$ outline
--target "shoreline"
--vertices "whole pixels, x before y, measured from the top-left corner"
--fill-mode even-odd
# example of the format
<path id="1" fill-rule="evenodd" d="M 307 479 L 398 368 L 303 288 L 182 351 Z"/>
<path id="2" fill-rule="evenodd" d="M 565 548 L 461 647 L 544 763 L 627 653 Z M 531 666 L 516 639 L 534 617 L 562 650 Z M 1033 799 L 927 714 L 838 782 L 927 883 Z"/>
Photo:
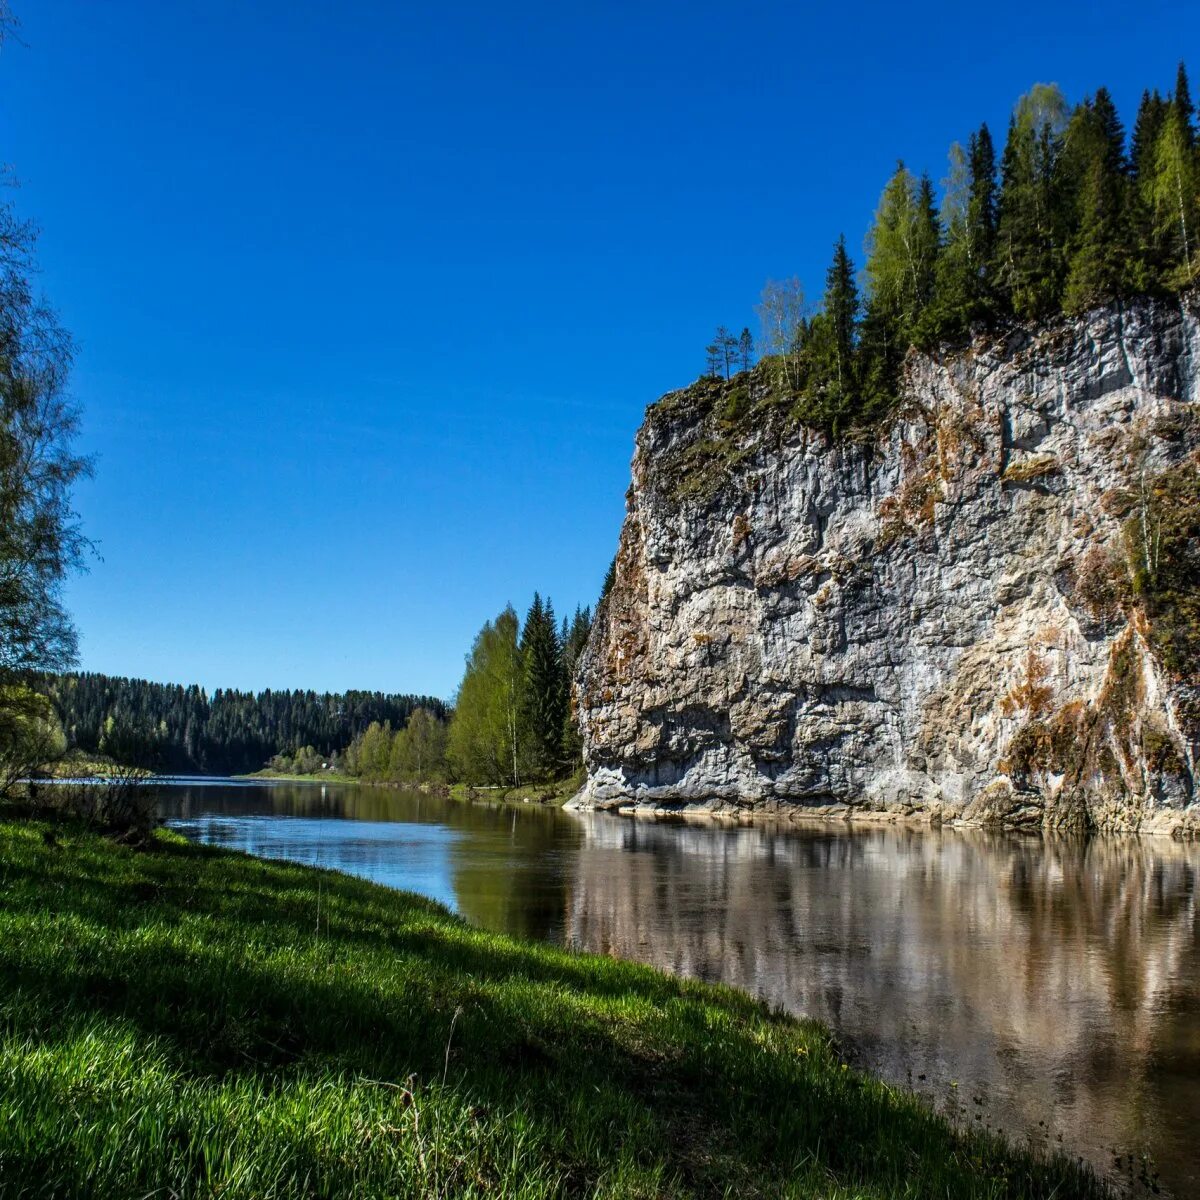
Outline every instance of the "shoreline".
<path id="1" fill-rule="evenodd" d="M 747 827 L 777 826 L 780 830 L 797 827 L 866 826 L 895 826 L 917 830 L 957 829 L 1031 836 L 1109 836 L 1163 838 L 1183 842 L 1200 841 L 1200 808 L 1181 810 L 1159 809 L 1135 829 L 1113 825 L 1078 825 L 1048 826 L 1040 822 L 1007 822 L 965 818 L 959 814 L 926 809 L 876 809 L 846 805 L 821 811 L 797 804 L 793 809 L 780 805 L 770 808 L 755 808 L 724 801 L 713 802 L 653 803 L 622 802 L 598 804 L 576 803 L 582 791 L 562 806 L 567 811 L 577 813 L 606 813 L 629 819 Z"/>

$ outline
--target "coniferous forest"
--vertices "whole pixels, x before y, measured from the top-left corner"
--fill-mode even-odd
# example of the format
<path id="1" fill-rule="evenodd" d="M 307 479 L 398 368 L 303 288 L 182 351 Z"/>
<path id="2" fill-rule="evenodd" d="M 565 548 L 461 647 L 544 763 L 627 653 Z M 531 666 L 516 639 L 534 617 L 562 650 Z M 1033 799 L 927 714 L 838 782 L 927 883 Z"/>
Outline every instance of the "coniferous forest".
<path id="1" fill-rule="evenodd" d="M 198 686 L 164 684 L 94 673 L 42 677 L 37 690 L 50 698 L 57 712 L 68 744 L 88 754 L 99 754 L 163 771 L 226 774 L 259 770 L 271 756 L 306 748 L 324 761 L 336 757 L 373 722 L 386 722 L 401 728 L 418 708 L 443 721 L 447 714 L 445 703 L 432 697 L 357 691 L 335 694 L 300 690 L 248 692 L 219 688 L 210 696 Z"/>
<path id="2" fill-rule="evenodd" d="M 1000 152 L 986 123 L 951 150 L 940 206 L 930 176 L 916 177 L 901 161 L 883 191 L 865 245 L 864 269 L 858 273 L 843 235 L 836 241 L 820 305 L 810 316 L 799 280 L 769 281 L 758 308 L 761 325 L 760 351 L 778 361 L 778 386 L 796 399 L 799 419 L 835 434 L 885 417 L 893 405 L 900 368 L 909 349 L 962 344 L 976 331 L 1017 321 L 1042 321 L 1138 294 L 1171 293 L 1192 286 L 1200 273 L 1200 161 L 1195 108 L 1183 63 L 1170 92 L 1145 91 L 1129 138 L 1108 90 L 1102 87 L 1072 108 L 1055 85 L 1037 85 L 1017 102 Z M 707 349 L 707 374 L 726 376 L 751 364 L 749 330 L 736 337 L 722 326 Z"/>
<path id="3" fill-rule="evenodd" d="M 523 623 L 510 606 L 481 629 L 471 650 L 454 709 L 435 697 L 360 691 L 333 694 L 299 690 L 246 692 L 157 683 L 96 673 L 44 675 L 35 680 L 36 690 L 54 705 L 67 747 L 164 772 L 220 774 L 250 773 L 267 765 L 281 774 L 315 774 L 332 770 L 363 779 L 414 782 L 462 782 L 472 785 L 511 786 L 569 776 L 581 762 L 581 743 L 570 705 L 570 680 L 591 626 L 591 609 L 580 609 L 558 624 L 551 601 L 536 594 Z"/>

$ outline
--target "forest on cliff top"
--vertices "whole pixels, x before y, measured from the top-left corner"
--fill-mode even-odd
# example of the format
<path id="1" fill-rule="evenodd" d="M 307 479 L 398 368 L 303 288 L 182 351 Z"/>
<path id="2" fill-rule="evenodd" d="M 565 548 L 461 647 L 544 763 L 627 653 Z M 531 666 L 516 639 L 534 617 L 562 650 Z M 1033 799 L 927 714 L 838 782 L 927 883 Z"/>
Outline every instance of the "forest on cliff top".
<path id="1" fill-rule="evenodd" d="M 843 235 L 837 239 L 818 311 L 810 314 L 799 280 L 768 281 L 758 308 L 761 330 L 758 349 L 775 363 L 774 387 L 795 401 L 800 420 L 834 434 L 884 418 L 894 407 L 900 368 L 909 350 L 963 344 L 974 331 L 1015 322 L 1042 322 L 1136 295 L 1172 293 L 1192 286 L 1200 273 L 1200 144 L 1186 67 L 1181 62 L 1172 91 L 1145 91 L 1129 139 L 1110 93 L 1104 86 L 1072 107 L 1057 86 L 1037 84 L 1014 107 L 1000 159 L 987 123 L 952 147 L 940 204 L 928 173 L 918 178 L 901 161 L 883 190 L 865 245 L 865 266 L 857 272 Z M 729 377 L 735 367 L 750 368 L 755 355 L 749 328 L 736 337 L 722 326 L 707 350 L 707 375 Z M 749 394 L 735 390 L 727 399 L 726 419 L 736 421 L 749 408 Z"/>

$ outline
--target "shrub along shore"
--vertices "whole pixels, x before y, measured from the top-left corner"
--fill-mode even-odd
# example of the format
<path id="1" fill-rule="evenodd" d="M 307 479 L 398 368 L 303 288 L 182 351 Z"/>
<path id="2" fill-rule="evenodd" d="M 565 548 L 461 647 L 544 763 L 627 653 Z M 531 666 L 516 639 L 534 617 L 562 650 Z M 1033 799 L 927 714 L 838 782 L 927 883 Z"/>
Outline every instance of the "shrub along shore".
<path id="1" fill-rule="evenodd" d="M 776 1014 L 734 990 L 674 979 L 647 968 L 475 930 L 432 902 L 344 876 L 192 845 L 160 831 L 138 850 L 71 825 L 1 820 L 0 848 L 0 1196 L 450 1196 L 1092 1197 L 1103 1194 L 1094 1180 L 1071 1164 L 1022 1151 L 982 1132 L 957 1130 L 907 1095 L 844 1066 L 822 1027 Z"/>

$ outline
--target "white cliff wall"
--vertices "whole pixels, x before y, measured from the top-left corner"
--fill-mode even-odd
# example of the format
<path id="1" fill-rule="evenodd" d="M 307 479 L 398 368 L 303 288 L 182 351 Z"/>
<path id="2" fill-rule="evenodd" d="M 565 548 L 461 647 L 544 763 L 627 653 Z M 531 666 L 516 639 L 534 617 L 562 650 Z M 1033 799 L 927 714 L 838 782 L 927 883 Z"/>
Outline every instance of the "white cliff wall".
<path id="1" fill-rule="evenodd" d="M 1145 302 L 1098 312 L 1039 334 L 1016 333 L 940 361 L 919 357 L 909 365 L 903 414 L 878 442 L 847 440 L 831 445 L 761 400 L 763 372 L 730 385 L 708 382 L 652 406 L 638 438 L 613 590 L 601 608 L 576 684 L 589 778 L 575 804 L 818 815 L 889 812 L 1007 823 L 1180 830 L 1197 825 L 1200 684 L 1195 663 L 1163 663 L 1145 606 L 1130 588 L 1132 537 L 1147 509 L 1146 481 L 1200 470 L 1200 317 L 1187 305 Z M 734 387 L 753 408 L 749 420 L 723 420 Z"/>

